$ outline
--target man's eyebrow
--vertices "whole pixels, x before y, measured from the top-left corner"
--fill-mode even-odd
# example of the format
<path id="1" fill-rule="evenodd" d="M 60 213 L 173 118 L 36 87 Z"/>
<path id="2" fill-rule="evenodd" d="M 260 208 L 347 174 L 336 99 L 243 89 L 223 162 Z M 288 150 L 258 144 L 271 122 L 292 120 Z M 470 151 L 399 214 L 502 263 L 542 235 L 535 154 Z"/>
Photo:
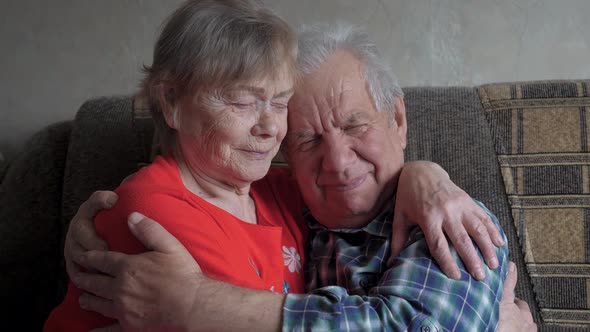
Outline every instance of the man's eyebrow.
<path id="1" fill-rule="evenodd" d="M 310 138 L 315 136 L 315 133 L 311 130 L 304 130 L 302 131 L 288 134 L 288 138 L 291 140 L 295 139 L 296 140 L 302 140 Z"/>
<path id="2" fill-rule="evenodd" d="M 353 113 L 345 120 L 344 124 L 347 125 L 355 124 L 363 120 L 365 120 L 369 118 L 368 114 L 365 112 L 358 111 Z"/>

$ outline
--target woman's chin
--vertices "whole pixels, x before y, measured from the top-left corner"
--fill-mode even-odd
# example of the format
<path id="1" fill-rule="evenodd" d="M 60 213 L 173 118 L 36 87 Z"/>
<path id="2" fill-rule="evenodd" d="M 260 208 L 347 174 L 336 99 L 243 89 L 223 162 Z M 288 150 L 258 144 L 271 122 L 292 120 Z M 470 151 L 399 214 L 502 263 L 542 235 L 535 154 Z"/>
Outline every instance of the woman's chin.
<path id="1" fill-rule="evenodd" d="M 248 171 L 248 176 L 254 180 L 251 181 L 256 181 L 261 179 L 266 176 L 269 170 L 271 165 L 271 164 L 270 160 L 266 162 L 259 162 L 254 165 L 253 165 L 247 169 Z"/>

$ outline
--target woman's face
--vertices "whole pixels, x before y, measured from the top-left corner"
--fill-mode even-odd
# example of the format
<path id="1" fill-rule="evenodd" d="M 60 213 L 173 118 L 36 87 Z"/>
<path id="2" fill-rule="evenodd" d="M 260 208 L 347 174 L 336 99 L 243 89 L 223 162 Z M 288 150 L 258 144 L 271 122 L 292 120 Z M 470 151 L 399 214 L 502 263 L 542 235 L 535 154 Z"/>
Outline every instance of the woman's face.
<path id="1" fill-rule="evenodd" d="M 268 171 L 271 161 L 278 151 L 287 129 L 287 104 L 293 93 L 293 79 L 291 75 L 281 75 L 276 80 L 264 79 L 240 83 L 222 92 L 186 98 L 180 106 L 177 139 L 182 155 L 192 172 L 232 187 L 241 187 L 264 177 Z"/>

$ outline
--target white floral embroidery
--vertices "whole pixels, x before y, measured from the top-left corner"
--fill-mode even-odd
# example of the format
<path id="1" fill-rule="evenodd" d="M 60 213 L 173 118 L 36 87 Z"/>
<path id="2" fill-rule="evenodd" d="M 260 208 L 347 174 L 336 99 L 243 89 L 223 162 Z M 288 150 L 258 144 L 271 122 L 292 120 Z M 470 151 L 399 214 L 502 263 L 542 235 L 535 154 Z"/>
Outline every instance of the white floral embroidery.
<path id="1" fill-rule="evenodd" d="M 295 251 L 297 250 L 293 247 L 289 248 L 285 246 L 282 247 L 283 251 L 283 255 L 285 267 L 287 265 L 290 272 L 295 272 L 300 273 L 301 268 L 300 255 Z"/>

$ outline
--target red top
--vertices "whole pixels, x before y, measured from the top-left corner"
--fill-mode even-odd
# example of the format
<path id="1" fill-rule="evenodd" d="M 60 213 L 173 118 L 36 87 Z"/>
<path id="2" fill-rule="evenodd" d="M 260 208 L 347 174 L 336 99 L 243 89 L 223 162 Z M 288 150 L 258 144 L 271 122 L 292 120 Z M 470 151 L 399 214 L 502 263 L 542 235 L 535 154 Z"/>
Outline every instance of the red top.
<path id="1" fill-rule="evenodd" d="M 251 289 L 267 290 L 279 293 L 287 292 L 304 293 L 303 268 L 306 227 L 301 217 L 302 202 L 288 168 L 273 168 L 265 178 L 252 184 L 250 194 L 255 203 L 258 224 L 250 224 L 211 204 L 187 190 L 181 180 L 177 164 L 173 156 L 157 157 L 151 165 L 143 168 L 116 190 L 120 198 L 114 208 L 100 212 L 95 219 L 98 234 L 106 240 L 111 250 L 131 254 L 145 252 L 146 248 L 134 237 L 128 228 L 127 217 L 133 211 L 139 212 L 159 222 L 186 247 L 199 264 L 204 273 L 215 279 Z M 79 309 L 78 298 L 83 293 L 70 282 L 64 302 L 53 310 L 45 325 L 44 331 L 83 331 L 112 324 L 116 321 L 96 313 Z"/>

